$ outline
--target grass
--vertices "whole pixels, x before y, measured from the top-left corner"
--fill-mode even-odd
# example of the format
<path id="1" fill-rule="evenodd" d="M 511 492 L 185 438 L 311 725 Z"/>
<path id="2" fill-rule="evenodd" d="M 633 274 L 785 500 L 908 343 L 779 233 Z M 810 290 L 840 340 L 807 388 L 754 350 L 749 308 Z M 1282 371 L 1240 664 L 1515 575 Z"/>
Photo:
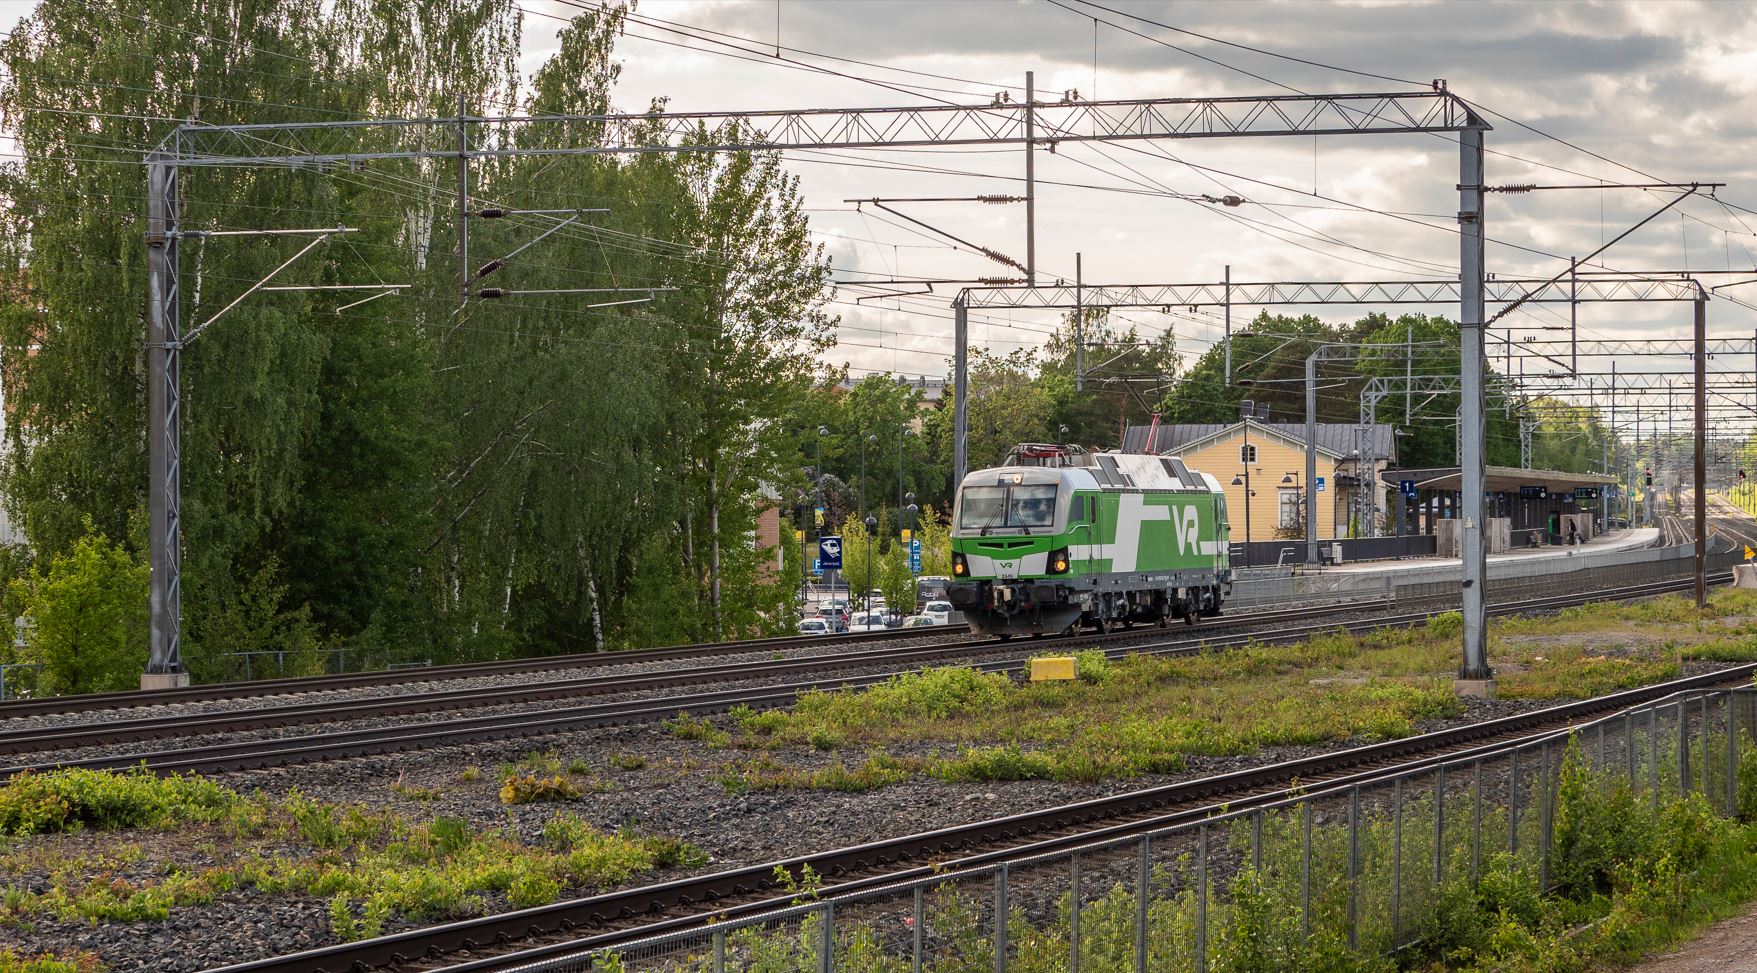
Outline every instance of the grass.
<path id="1" fill-rule="evenodd" d="M 1273 747 L 1369 742 L 1408 735 L 1424 722 L 1464 712 L 1452 689 L 1462 617 L 1449 611 L 1416 628 L 1323 634 L 1294 645 L 1259 646 L 1195 657 L 1132 657 L 1109 662 L 1097 651 L 1077 651 L 1077 681 L 1020 685 L 1002 675 L 953 666 L 900 676 L 870 688 L 807 693 L 789 710 L 734 709 L 718 720 L 681 714 L 665 725 L 673 737 L 745 752 L 721 763 L 717 778 L 727 790 L 872 790 L 919 776 L 955 781 L 1047 780 L 1085 782 L 1185 771 L 1191 758 L 1248 755 Z M 1573 607 L 1556 617 L 1500 620 L 1492 627 L 1490 649 L 1503 697 L 1540 700 L 1581 698 L 1676 678 L 1690 660 L 1757 661 L 1757 592 L 1722 591 L 1700 615 L 1689 600 L 1677 597 Z M 831 754 L 834 762 L 783 760 L 785 753 L 807 750 Z"/>
<path id="2" fill-rule="evenodd" d="M 655 870 L 706 862 L 700 850 L 672 839 L 629 832 L 609 834 L 566 812 L 547 819 L 539 842 L 523 842 L 515 829 L 478 829 L 461 820 L 442 817 L 418 820 L 387 811 L 314 801 L 294 791 L 282 799 L 244 795 L 203 778 L 66 770 L 17 776 L 0 789 L 0 839 L 12 839 L 0 854 L 0 875 L 8 880 L 0 899 L 0 924 L 22 924 L 39 915 L 93 921 L 163 920 L 176 908 L 203 904 L 234 888 L 251 887 L 270 894 L 310 896 L 329 901 L 332 930 L 344 939 L 375 936 L 393 919 L 419 920 L 479 914 L 494 907 L 488 896 L 500 895 L 514 908 L 553 902 L 565 889 L 607 888 Z M 71 856 L 26 840 L 33 836 L 85 831 L 140 833 L 155 850 L 179 837 L 207 836 L 201 849 L 220 864 L 192 869 L 168 860 L 155 869 L 138 843 L 106 842 L 102 853 Z M 562 776 L 559 781 L 578 792 L 578 785 Z"/>
<path id="3" fill-rule="evenodd" d="M 63 952 L 30 956 L 21 955 L 6 947 L 0 947 L 0 973 L 101 973 L 105 968 L 95 955 L 84 951 Z"/>

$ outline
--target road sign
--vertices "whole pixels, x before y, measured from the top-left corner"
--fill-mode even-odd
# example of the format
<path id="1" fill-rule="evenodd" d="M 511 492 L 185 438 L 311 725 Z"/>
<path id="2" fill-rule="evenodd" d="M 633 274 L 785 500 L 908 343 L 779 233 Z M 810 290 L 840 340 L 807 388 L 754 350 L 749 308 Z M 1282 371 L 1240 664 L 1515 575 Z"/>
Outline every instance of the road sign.
<path id="1" fill-rule="evenodd" d="M 1315 480 L 1317 492 L 1324 492 L 1325 488 L 1325 477 L 1317 477 Z"/>
<path id="2" fill-rule="evenodd" d="M 1416 481 L 1409 479 L 1399 480 L 1399 491 L 1407 498 L 1413 499 L 1417 497 Z"/>
<path id="3" fill-rule="evenodd" d="M 917 536 L 909 539 L 909 564 L 911 572 L 919 574 L 922 569 L 922 548 L 921 541 Z"/>
<path id="4" fill-rule="evenodd" d="M 1757 557 L 1757 551 L 1754 551 L 1751 546 L 1747 545 L 1744 548 L 1745 559 L 1748 561 L 1752 560 Z"/>
<path id="5" fill-rule="evenodd" d="M 842 539 L 838 534 L 819 537 L 819 560 L 823 569 L 841 570 L 842 566 L 842 560 L 843 550 Z"/>
<path id="6" fill-rule="evenodd" d="M 812 573 L 815 575 L 822 575 L 822 563 L 821 558 L 813 558 L 812 565 Z"/>

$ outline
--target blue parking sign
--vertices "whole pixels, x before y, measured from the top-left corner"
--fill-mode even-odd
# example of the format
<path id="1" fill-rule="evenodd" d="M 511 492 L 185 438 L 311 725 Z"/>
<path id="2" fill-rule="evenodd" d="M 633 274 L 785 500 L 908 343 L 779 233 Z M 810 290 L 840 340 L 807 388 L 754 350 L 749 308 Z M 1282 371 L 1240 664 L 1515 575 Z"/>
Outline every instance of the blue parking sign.
<path id="1" fill-rule="evenodd" d="M 917 537 L 912 537 L 909 546 L 909 562 L 910 570 L 914 573 L 919 574 L 922 568 L 922 551 L 921 540 Z"/>
<path id="2" fill-rule="evenodd" d="M 842 539 L 838 534 L 819 537 L 819 561 L 823 570 L 839 570 L 843 567 L 842 560 L 843 550 Z"/>

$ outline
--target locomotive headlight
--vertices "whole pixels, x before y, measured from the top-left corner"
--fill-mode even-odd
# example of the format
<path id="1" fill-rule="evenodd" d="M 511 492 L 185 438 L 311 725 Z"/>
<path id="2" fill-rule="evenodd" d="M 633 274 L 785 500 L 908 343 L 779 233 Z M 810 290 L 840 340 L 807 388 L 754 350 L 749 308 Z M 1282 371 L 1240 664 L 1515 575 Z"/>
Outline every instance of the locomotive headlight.
<path id="1" fill-rule="evenodd" d="M 952 572 L 955 577 L 964 577 L 968 576 L 968 568 L 965 557 L 962 553 L 953 553 L 952 558 Z"/>
<path id="2" fill-rule="evenodd" d="M 1047 574 L 1062 574 L 1068 572 L 1070 565 L 1070 551 L 1065 547 L 1051 552 L 1048 557 L 1048 565 Z"/>

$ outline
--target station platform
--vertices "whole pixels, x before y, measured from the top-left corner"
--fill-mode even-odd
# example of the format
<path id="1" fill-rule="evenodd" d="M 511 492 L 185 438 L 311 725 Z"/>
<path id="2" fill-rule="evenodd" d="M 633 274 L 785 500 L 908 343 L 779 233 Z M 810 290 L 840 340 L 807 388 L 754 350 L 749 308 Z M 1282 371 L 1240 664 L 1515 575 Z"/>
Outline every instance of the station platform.
<path id="1" fill-rule="evenodd" d="M 1362 599 L 1393 596 L 1399 587 L 1462 581 L 1462 560 L 1458 558 L 1412 558 L 1396 560 L 1368 561 L 1310 569 L 1300 566 L 1295 572 L 1246 574 L 1235 584 L 1233 601 L 1242 604 L 1329 599 Z M 1519 549 L 1487 557 L 1488 580 L 1495 581 L 1529 578 L 1682 556 L 1683 549 L 1663 547 L 1663 534 L 1658 528 L 1634 528 L 1610 532 L 1581 545 Z"/>
<path id="2" fill-rule="evenodd" d="M 1656 528 L 1634 528 L 1608 532 L 1583 544 L 1569 546 L 1547 545 L 1534 548 L 1517 548 L 1501 554 L 1487 555 L 1491 577 L 1496 574 L 1494 565 L 1529 563 L 1551 560 L 1576 558 L 1614 552 L 1637 550 L 1655 547 L 1661 542 L 1661 531 Z M 1318 573 L 1331 574 L 1386 572 L 1406 573 L 1412 569 L 1449 568 L 1461 571 L 1461 558 L 1440 558 L 1436 557 L 1362 562 L 1322 567 Z"/>

